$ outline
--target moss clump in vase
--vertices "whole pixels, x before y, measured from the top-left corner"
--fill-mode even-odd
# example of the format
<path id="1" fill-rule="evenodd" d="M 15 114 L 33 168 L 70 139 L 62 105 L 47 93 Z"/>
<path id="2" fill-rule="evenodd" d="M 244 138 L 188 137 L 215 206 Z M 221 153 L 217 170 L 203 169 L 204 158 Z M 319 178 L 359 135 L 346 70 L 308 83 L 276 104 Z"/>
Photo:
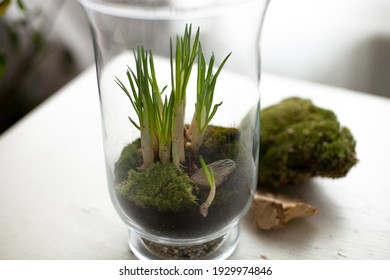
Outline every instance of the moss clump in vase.
<path id="1" fill-rule="evenodd" d="M 225 57 L 218 68 L 214 67 L 215 57 L 213 53 L 207 63 L 202 48 L 199 28 L 192 41 L 192 27 L 187 25 L 183 37 L 177 36 L 175 47 L 171 39 L 170 50 L 170 71 L 171 77 L 170 94 L 165 96 L 166 86 L 161 89 L 157 82 L 157 74 L 155 70 L 152 50 L 146 50 L 141 46 L 134 51 L 135 69 L 128 68 L 126 84 L 117 78 L 116 82 L 129 99 L 138 119 L 129 118 L 130 122 L 140 131 L 140 137 L 125 147 L 115 165 L 115 178 L 117 197 L 125 212 L 141 226 L 146 227 L 152 234 L 173 238 L 198 238 L 222 229 L 234 219 L 248 203 L 248 199 L 251 195 L 254 177 L 252 151 L 242 143 L 239 129 L 234 127 L 222 127 L 209 124 L 224 102 L 214 103 L 214 93 L 218 77 L 231 54 Z M 185 115 L 187 87 L 191 74 L 196 71 L 196 88 L 193 93 L 196 97 L 195 108 L 191 123 L 185 124 Z"/>

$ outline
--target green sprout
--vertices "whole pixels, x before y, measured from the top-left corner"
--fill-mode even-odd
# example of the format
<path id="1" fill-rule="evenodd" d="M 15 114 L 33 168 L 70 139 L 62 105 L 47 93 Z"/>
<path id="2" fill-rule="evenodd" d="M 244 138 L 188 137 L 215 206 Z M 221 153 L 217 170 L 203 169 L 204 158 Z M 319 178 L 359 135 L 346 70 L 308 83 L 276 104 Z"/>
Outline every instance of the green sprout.
<path id="1" fill-rule="evenodd" d="M 214 174 L 213 170 L 208 168 L 202 156 L 200 156 L 200 162 L 202 166 L 203 171 L 205 174 L 210 186 L 210 191 L 208 196 L 205 202 L 204 202 L 200 205 L 199 210 L 201 214 L 203 217 L 207 217 L 209 208 L 211 205 L 215 197 L 216 191 L 215 177 Z"/>
<path id="2" fill-rule="evenodd" d="M 186 26 L 184 35 L 181 39 L 177 35 L 176 42 L 175 66 L 173 62 L 173 56 L 172 41 L 170 41 L 170 53 L 171 73 L 172 93 L 173 97 L 174 115 L 172 135 L 172 159 L 174 166 L 179 167 L 180 163 L 185 161 L 184 144 L 184 120 L 186 101 L 186 90 L 192 69 L 198 50 L 200 29 L 197 30 L 194 41 L 191 48 L 191 38 L 192 26 Z"/>
<path id="3" fill-rule="evenodd" d="M 168 102 L 162 103 L 161 94 L 165 89 L 160 92 L 156 80 L 154 68 L 153 56 L 151 51 L 145 51 L 143 47 L 138 47 L 136 52 L 134 52 L 134 56 L 136 64 L 136 74 L 129 67 L 126 73 L 129 81 L 132 93 L 125 86 L 117 77 L 115 81 L 127 95 L 138 117 L 139 124 L 129 117 L 130 122 L 141 132 L 141 147 L 143 159 L 143 164 L 141 169 L 145 169 L 154 164 L 155 154 L 160 153 L 158 148 L 169 150 L 169 143 L 163 142 L 166 140 L 166 127 L 169 126 L 169 115 L 170 111 Z M 160 160 L 165 161 L 165 156 Z"/>
<path id="4" fill-rule="evenodd" d="M 195 105 L 195 110 L 189 132 L 191 139 L 192 149 L 195 155 L 197 154 L 203 142 L 206 129 L 208 125 L 214 116 L 222 102 L 217 104 L 212 107 L 214 96 L 214 92 L 218 76 L 229 57 L 230 57 L 231 53 L 225 57 L 214 75 L 213 69 L 215 58 L 213 53 L 209 61 L 208 70 L 206 63 L 202 50 L 200 43 L 199 45 L 198 62 L 197 92 L 197 101 Z"/>
<path id="5" fill-rule="evenodd" d="M 160 93 L 156 77 L 154 67 L 153 56 L 150 50 L 150 64 L 151 72 L 150 83 L 152 87 L 154 94 L 158 103 L 155 103 L 155 107 L 158 107 L 157 113 L 155 114 L 156 124 L 156 136 L 158 140 L 158 154 L 159 158 L 162 163 L 169 163 L 171 156 L 171 145 L 172 147 L 171 138 L 172 131 L 173 113 L 173 95 L 168 100 L 166 96 L 164 102 L 162 103 L 161 95 L 166 88 L 165 86 Z"/>

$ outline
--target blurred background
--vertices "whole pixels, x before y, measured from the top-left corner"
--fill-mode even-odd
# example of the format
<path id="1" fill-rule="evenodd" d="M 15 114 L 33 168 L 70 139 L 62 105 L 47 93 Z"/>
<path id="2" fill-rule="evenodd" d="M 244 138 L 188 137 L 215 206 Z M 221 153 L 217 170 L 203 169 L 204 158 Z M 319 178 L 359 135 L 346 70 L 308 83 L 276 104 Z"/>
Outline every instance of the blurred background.
<path id="1" fill-rule="evenodd" d="M 390 97 L 390 0 L 271 0 L 264 25 L 262 37 L 262 66 L 264 72 L 336 86 L 383 96 Z M 6 130 L 21 118 L 82 71 L 93 64 L 93 50 L 89 27 L 81 7 L 76 0 L 0 0 L 0 76 L 0 134 Z"/>

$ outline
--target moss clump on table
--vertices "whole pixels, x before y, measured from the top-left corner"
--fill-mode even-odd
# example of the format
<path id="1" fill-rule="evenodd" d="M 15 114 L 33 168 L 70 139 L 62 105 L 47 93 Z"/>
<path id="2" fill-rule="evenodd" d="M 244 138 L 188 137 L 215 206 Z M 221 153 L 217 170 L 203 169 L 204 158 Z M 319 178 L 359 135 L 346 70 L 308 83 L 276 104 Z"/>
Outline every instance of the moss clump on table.
<path id="1" fill-rule="evenodd" d="M 278 187 L 296 183 L 317 176 L 335 178 L 344 177 L 357 162 L 355 148 L 356 142 L 349 129 L 340 125 L 336 116 L 332 111 L 317 107 L 308 99 L 293 97 L 284 100 L 278 104 L 265 108 L 261 111 L 260 124 L 261 129 L 260 140 L 259 187 L 264 186 Z"/>

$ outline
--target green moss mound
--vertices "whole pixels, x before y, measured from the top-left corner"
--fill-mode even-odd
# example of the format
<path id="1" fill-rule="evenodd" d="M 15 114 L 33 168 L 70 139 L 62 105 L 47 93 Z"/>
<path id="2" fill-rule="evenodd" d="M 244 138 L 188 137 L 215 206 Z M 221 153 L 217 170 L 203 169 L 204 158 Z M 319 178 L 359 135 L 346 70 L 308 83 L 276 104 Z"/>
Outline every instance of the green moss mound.
<path id="1" fill-rule="evenodd" d="M 139 172 L 133 169 L 129 170 L 127 179 L 117 186 L 118 191 L 128 199 L 141 207 L 146 208 L 151 207 L 163 212 L 171 211 L 172 212 L 180 212 L 192 206 L 196 203 L 196 198 L 193 194 L 193 186 L 188 175 L 181 170 L 177 169 L 171 164 L 166 164 L 156 163 L 143 172 Z"/>
<path id="2" fill-rule="evenodd" d="M 216 161 L 222 159 L 230 159 L 234 160 L 238 155 L 241 149 L 240 144 L 240 131 L 236 128 L 225 127 L 217 126 L 209 126 L 205 134 L 205 138 L 203 143 L 199 150 L 199 154 L 203 156 L 206 162 L 211 162 Z"/>
<path id="3" fill-rule="evenodd" d="M 348 172 L 357 162 L 355 149 L 356 143 L 349 129 L 340 125 L 335 114 L 331 111 L 314 106 L 310 100 L 293 97 L 284 100 L 278 104 L 266 108 L 261 111 L 260 124 L 260 145 L 259 186 L 271 186 L 278 187 L 284 185 L 293 184 L 315 176 L 337 178 L 345 176 Z"/>
<path id="4" fill-rule="evenodd" d="M 115 180 L 117 184 L 127 180 L 129 170 L 139 168 L 142 164 L 142 155 L 140 150 L 141 146 L 141 141 L 139 137 L 138 139 L 124 147 L 118 160 L 115 164 L 114 172 L 115 176 Z"/>

